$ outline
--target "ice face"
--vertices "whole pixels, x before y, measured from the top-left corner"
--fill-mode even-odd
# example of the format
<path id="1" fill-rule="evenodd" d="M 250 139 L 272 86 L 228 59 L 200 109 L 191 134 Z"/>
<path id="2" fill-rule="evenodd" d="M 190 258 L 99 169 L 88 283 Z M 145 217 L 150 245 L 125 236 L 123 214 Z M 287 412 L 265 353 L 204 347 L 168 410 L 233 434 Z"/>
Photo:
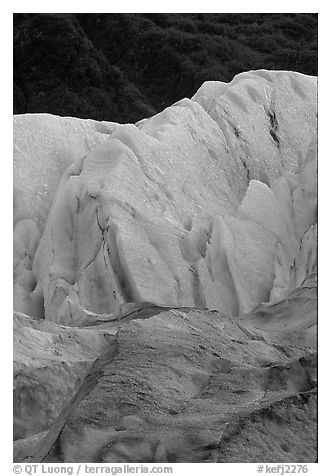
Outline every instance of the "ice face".
<path id="1" fill-rule="evenodd" d="M 165 305 L 216 308 L 234 315 L 249 311 L 262 302 L 280 300 L 315 268 L 316 236 L 313 226 L 316 222 L 316 79 L 296 73 L 262 71 L 240 74 L 230 83 L 206 82 L 191 100 L 184 99 L 157 115 L 140 123 L 123 125 L 40 114 L 15 116 L 14 161 L 15 190 L 14 279 L 15 308 L 22 312 L 68 325 L 79 325 L 92 319 L 94 315 L 115 313 L 124 303 L 148 301 Z"/>
<path id="2" fill-rule="evenodd" d="M 99 144 L 106 140 L 116 124 L 62 117 L 45 114 L 25 114 L 14 116 L 14 185 L 16 205 L 14 215 L 14 222 L 20 219 L 29 217 L 38 223 L 39 227 L 43 228 L 56 192 L 58 184 L 65 169 L 71 164 Z"/>
<path id="3" fill-rule="evenodd" d="M 306 151 L 313 135 L 316 130 L 316 78 L 298 73 L 290 72 L 258 70 L 239 74 L 229 83 L 207 82 L 202 85 L 192 99 L 200 104 L 215 121 L 222 130 L 233 153 L 245 161 L 247 171 L 250 179 L 255 179 L 265 182 L 278 177 L 284 170 L 292 172 L 296 171 L 298 151 Z"/>

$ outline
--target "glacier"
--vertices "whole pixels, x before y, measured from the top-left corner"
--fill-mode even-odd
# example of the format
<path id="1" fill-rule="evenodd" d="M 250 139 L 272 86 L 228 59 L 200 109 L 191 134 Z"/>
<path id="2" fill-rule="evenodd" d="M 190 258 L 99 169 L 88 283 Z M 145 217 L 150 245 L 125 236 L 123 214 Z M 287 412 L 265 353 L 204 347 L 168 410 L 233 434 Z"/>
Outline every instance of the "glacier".
<path id="1" fill-rule="evenodd" d="M 257 70 L 239 74 L 229 83 L 206 81 L 191 99 L 185 98 L 152 117 L 130 124 L 39 114 L 14 115 L 14 220 L 13 243 L 14 313 L 14 460 L 21 462 L 262 462 L 315 462 L 317 273 L 317 78 L 293 72 Z"/>
<path id="2" fill-rule="evenodd" d="M 280 299 L 302 282 L 316 265 L 316 234 L 312 230 L 316 223 L 316 78 L 289 72 L 269 72 L 263 70 L 239 74 L 231 83 L 205 82 L 191 100 L 184 99 L 151 118 L 132 124 L 119 124 L 58 117 L 45 114 L 22 115 L 14 117 L 14 185 L 15 189 L 14 236 L 14 293 L 15 311 L 69 325 L 78 325 L 93 318 L 93 314 L 111 314 L 128 302 L 150 302 L 166 305 L 207 307 L 234 314 L 250 311 L 260 303 Z"/>

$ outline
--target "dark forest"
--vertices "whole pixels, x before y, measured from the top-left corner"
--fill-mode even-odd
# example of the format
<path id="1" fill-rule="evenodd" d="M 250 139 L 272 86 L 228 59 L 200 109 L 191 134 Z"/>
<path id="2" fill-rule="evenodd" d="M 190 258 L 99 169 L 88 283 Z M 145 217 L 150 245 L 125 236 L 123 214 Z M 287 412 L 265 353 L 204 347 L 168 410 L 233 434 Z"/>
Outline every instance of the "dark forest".
<path id="1" fill-rule="evenodd" d="M 317 14 L 219 14 L 173 14 L 169 13 L 137 14 L 14 14 L 14 114 L 47 112 L 54 114 L 120 122 L 134 122 L 157 113 L 183 97 L 191 97 L 205 80 L 230 81 L 238 73 L 252 69 L 291 70 L 317 76 L 317 41 L 318 23 Z"/>

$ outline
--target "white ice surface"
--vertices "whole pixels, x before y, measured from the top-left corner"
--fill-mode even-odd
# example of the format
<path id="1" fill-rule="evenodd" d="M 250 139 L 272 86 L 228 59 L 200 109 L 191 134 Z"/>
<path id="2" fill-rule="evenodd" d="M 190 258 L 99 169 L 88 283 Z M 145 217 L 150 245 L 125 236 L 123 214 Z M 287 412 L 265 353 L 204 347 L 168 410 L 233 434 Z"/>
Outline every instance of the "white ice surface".
<path id="1" fill-rule="evenodd" d="M 14 263 L 14 284 L 15 306 L 18 311 L 70 325 L 77 325 L 88 320 L 91 313 L 115 313 L 123 303 L 148 301 L 168 305 L 219 308 L 233 315 L 249 311 L 263 301 L 279 299 L 314 269 L 316 235 L 310 229 L 316 222 L 316 78 L 288 72 L 262 71 L 239 74 L 230 84 L 206 82 L 191 100 L 184 99 L 153 117 L 137 124 L 123 125 L 40 114 L 15 116 L 14 159 L 15 195 Z"/>

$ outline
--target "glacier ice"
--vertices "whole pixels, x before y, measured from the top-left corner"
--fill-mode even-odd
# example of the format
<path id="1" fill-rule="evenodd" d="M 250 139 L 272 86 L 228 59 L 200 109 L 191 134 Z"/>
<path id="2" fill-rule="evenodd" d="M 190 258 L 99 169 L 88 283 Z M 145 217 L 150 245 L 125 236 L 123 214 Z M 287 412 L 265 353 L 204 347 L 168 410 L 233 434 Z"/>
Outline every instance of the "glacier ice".
<path id="1" fill-rule="evenodd" d="M 107 139 L 117 124 L 87 120 L 83 121 L 79 119 L 54 116 L 47 114 L 25 114 L 14 116 L 14 197 L 16 204 L 14 212 L 14 223 L 17 219 L 31 217 L 40 227 L 44 225 L 60 179 L 65 169 L 79 158 Z"/>
<path id="2" fill-rule="evenodd" d="M 205 82 L 191 100 L 184 99 L 154 116 L 136 124 L 120 124 L 38 114 L 14 116 L 14 303 L 16 311 L 68 325 L 79 325 L 95 320 L 95 315 L 116 313 L 127 302 L 151 302 L 166 305 L 216 308 L 234 315 L 250 311 L 262 302 L 277 302 L 302 283 L 316 268 L 316 78 L 290 72 L 260 70 L 239 74 L 231 83 Z"/>

